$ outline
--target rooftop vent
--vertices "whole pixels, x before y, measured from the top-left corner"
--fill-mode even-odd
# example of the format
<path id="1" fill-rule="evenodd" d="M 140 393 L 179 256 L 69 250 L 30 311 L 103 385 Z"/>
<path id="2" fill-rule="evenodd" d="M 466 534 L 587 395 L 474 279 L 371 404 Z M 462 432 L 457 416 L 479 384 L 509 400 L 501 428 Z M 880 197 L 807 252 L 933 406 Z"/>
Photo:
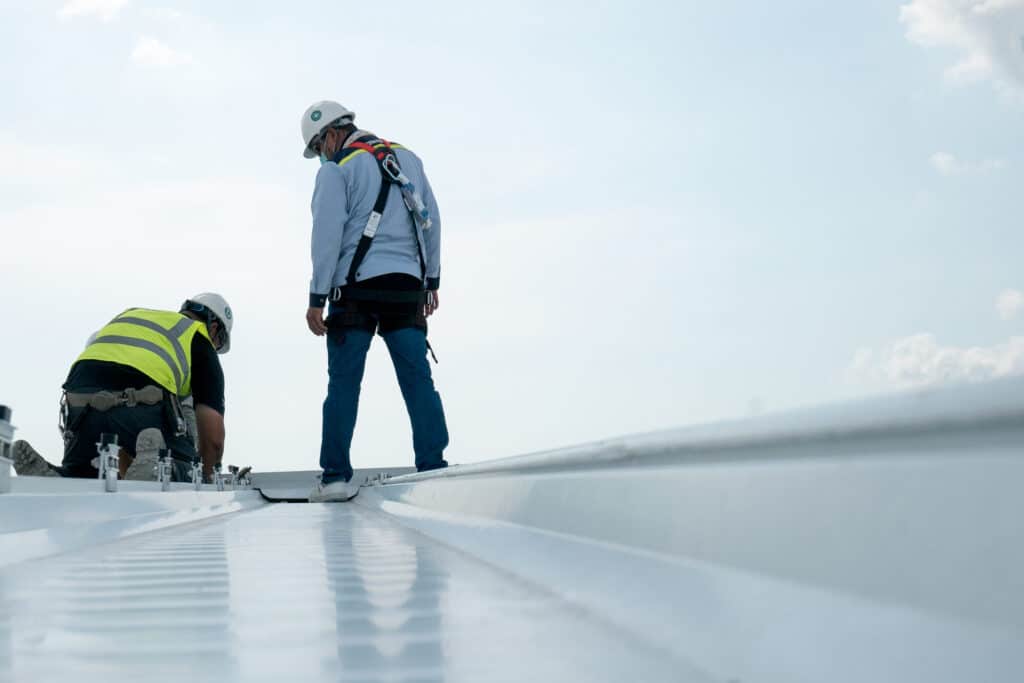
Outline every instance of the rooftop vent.
<path id="1" fill-rule="evenodd" d="M 15 429 L 10 422 L 12 411 L 8 406 L 0 405 L 0 456 L 11 460 L 12 452 L 11 454 L 14 433 Z"/>

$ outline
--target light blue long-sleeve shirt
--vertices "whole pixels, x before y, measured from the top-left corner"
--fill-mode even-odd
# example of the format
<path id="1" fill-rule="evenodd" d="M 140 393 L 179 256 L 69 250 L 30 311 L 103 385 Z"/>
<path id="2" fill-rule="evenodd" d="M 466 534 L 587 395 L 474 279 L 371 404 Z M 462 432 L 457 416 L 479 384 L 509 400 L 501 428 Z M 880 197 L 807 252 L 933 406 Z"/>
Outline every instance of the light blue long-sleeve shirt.
<path id="1" fill-rule="evenodd" d="M 376 160 L 369 153 L 357 153 L 341 163 L 324 163 L 318 172 L 311 205 L 313 221 L 311 247 L 313 274 L 310 286 L 310 307 L 321 307 L 332 288 L 344 285 L 359 240 L 375 203 L 382 179 Z M 438 289 L 440 277 L 440 219 L 437 204 L 419 158 L 409 150 L 396 148 L 395 152 L 403 172 L 417 188 L 429 212 L 432 224 L 428 230 L 419 229 L 406 207 L 398 187 L 391 188 L 383 214 L 370 248 L 356 274 L 357 281 L 392 273 L 401 273 L 424 279 L 425 288 Z M 418 252 L 421 248 L 426 271 L 422 272 Z"/>

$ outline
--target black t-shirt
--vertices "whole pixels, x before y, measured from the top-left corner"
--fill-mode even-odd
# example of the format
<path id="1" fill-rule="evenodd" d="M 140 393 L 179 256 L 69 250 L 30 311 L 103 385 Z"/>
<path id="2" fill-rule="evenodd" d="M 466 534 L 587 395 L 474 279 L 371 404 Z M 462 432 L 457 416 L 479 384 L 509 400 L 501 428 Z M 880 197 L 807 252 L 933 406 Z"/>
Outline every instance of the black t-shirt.
<path id="1" fill-rule="evenodd" d="M 63 387 L 67 391 L 79 392 L 102 391 L 122 391 L 128 388 L 138 389 L 148 385 L 153 385 L 154 381 L 142 372 L 132 367 L 112 362 L 87 359 L 74 364 Z M 192 395 L 196 405 L 206 405 L 223 415 L 225 411 L 224 384 L 223 370 L 213 345 L 200 334 L 194 334 L 191 346 L 192 378 Z"/>

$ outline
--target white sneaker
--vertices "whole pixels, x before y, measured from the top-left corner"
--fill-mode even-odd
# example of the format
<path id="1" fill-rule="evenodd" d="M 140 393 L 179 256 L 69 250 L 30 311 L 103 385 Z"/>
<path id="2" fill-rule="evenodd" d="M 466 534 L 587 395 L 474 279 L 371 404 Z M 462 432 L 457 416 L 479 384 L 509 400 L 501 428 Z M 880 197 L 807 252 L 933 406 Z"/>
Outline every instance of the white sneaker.
<path id="1" fill-rule="evenodd" d="M 309 495 L 309 503 L 324 502 L 342 502 L 350 500 L 358 494 L 359 490 L 359 486 L 351 482 L 340 480 L 326 485 L 318 478 L 314 486 Z"/>

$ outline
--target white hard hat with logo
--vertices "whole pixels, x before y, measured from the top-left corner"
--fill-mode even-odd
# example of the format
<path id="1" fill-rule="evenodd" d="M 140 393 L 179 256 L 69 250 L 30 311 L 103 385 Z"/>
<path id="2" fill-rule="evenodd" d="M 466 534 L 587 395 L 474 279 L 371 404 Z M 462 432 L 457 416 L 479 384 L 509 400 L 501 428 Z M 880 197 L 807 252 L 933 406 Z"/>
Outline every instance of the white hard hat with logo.
<path id="1" fill-rule="evenodd" d="M 302 117 L 301 124 L 301 130 L 304 143 L 303 157 L 308 158 L 314 158 L 319 155 L 310 148 L 310 144 L 324 129 L 333 124 L 337 125 L 350 123 L 354 121 L 355 113 L 335 101 L 319 101 L 307 108 Z"/>
<path id="2" fill-rule="evenodd" d="M 233 325 L 233 313 L 225 298 L 216 293 L 205 292 L 196 295 L 185 301 L 181 308 L 182 312 L 189 311 L 200 313 L 207 311 L 218 321 L 223 331 L 222 341 L 217 348 L 217 353 L 222 354 L 227 353 L 230 347 L 230 336 Z"/>

